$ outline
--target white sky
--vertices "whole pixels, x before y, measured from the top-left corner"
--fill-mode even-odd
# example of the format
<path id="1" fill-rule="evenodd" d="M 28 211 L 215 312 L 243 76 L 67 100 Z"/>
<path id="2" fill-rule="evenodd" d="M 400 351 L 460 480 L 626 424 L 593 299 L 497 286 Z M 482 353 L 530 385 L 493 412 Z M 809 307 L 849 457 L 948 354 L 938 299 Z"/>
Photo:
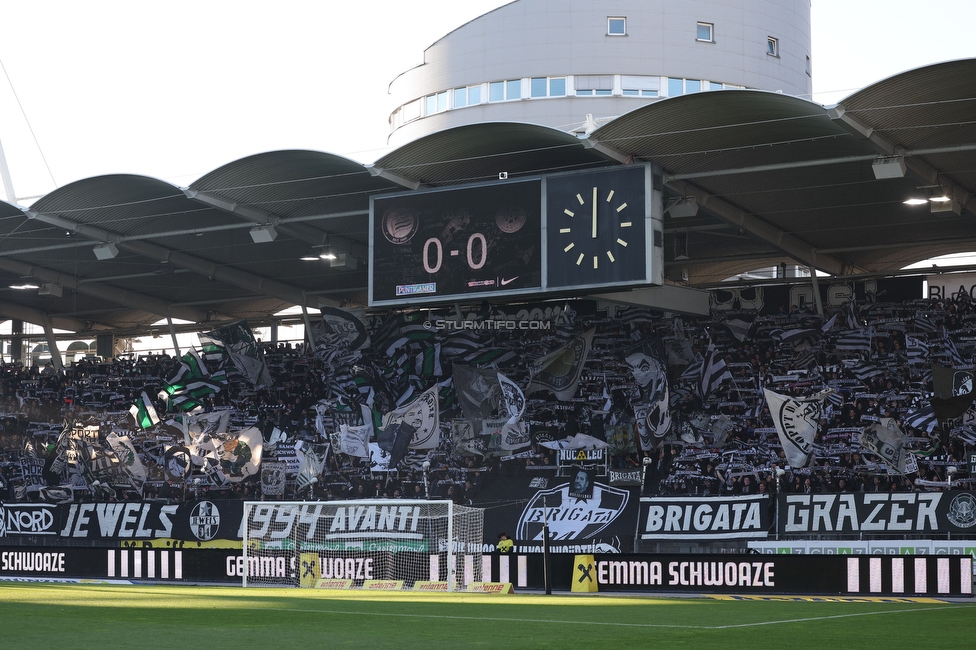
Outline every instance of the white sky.
<path id="1" fill-rule="evenodd" d="M 0 73 L 0 136 L 18 197 L 38 196 L 79 179 L 111 173 L 143 174 L 183 185 L 232 160 L 266 151 L 294 148 L 328 151 L 368 163 L 383 153 L 388 132 L 387 117 L 392 108 L 386 88 L 395 75 L 421 62 L 424 48 L 452 29 L 506 2 L 502 0 L 362 0 L 348 3 L 337 0 L 279 0 L 275 3 L 244 0 L 169 0 L 162 2 L 91 0 L 0 0 L 0 58 L 9 80 Z M 902 71 L 935 62 L 976 56 L 971 30 L 976 23 L 976 0 L 812 0 L 814 100 L 830 105 L 855 90 Z"/>

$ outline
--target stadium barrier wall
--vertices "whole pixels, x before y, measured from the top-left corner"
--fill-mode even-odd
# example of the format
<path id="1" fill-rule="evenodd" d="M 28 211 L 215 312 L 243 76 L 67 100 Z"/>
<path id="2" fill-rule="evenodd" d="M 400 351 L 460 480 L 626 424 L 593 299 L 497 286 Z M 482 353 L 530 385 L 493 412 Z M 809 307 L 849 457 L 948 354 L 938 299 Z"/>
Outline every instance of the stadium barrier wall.
<path id="1" fill-rule="evenodd" d="M 973 559 L 971 555 L 802 555 L 798 554 L 650 555 L 615 554 L 587 555 L 553 554 L 549 559 L 552 590 L 645 593 L 795 594 L 834 596 L 972 596 Z M 83 548 L 49 548 L 0 547 L 0 580 L 111 581 L 139 583 L 191 583 L 239 585 L 245 562 L 242 551 L 225 549 Z M 541 590 L 546 586 L 544 556 L 537 554 L 468 556 L 468 562 L 481 561 L 485 582 L 511 583 L 518 589 Z M 299 579 L 302 569 L 293 558 L 260 558 L 250 571 L 260 576 Z M 471 576 L 471 567 L 459 567 L 462 572 Z"/>

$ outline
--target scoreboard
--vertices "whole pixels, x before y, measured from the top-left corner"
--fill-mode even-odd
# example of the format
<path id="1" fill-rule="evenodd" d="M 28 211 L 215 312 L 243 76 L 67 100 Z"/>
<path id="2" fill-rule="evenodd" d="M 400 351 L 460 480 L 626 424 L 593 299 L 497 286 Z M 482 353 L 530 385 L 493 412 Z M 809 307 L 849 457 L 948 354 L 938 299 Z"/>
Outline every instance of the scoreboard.
<path id="1" fill-rule="evenodd" d="M 511 296 L 661 283 L 661 192 L 654 189 L 649 165 L 628 166 L 458 187 L 373 196 L 370 202 L 369 306 L 387 306 L 455 300 L 461 298 Z"/>

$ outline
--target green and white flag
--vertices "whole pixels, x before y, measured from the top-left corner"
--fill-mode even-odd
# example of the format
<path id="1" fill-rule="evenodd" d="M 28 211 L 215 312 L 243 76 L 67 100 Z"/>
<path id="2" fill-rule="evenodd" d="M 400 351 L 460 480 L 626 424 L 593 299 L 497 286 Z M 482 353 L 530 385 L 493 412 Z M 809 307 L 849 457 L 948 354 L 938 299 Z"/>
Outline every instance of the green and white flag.
<path id="1" fill-rule="evenodd" d="M 150 397 L 143 391 L 139 400 L 129 410 L 135 420 L 137 426 L 142 429 L 148 429 L 157 424 L 160 420 Z"/>
<path id="2" fill-rule="evenodd" d="M 204 358 L 211 363 L 216 362 L 219 368 L 224 369 L 228 361 L 241 372 L 247 381 L 258 387 L 271 385 L 272 381 L 261 350 L 246 320 L 242 320 L 213 331 L 197 335 L 204 350 Z"/>
<path id="3" fill-rule="evenodd" d="M 106 441 L 115 454 L 119 461 L 123 470 L 141 483 L 145 482 L 147 478 L 147 472 L 128 436 L 120 436 L 113 432 L 106 435 Z"/>

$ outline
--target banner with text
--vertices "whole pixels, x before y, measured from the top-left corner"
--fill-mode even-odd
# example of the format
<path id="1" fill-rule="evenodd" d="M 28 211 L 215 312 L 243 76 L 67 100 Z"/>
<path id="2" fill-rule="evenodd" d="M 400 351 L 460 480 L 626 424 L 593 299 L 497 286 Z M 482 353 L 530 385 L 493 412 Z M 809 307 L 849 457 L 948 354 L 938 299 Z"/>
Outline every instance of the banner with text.
<path id="1" fill-rule="evenodd" d="M 811 494 L 787 494 L 778 496 L 778 530 L 780 534 L 795 534 L 867 533 L 875 535 L 911 535 L 935 533 L 976 533 L 976 492 L 951 491 L 947 492 L 922 492 Z"/>
<path id="2" fill-rule="evenodd" d="M 710 497 L 641 497 L 637 537 L 642 540 L 692 540 L 759 539 L 766 538 L 771 524 L 770 499 L 766 495 Z"/>

